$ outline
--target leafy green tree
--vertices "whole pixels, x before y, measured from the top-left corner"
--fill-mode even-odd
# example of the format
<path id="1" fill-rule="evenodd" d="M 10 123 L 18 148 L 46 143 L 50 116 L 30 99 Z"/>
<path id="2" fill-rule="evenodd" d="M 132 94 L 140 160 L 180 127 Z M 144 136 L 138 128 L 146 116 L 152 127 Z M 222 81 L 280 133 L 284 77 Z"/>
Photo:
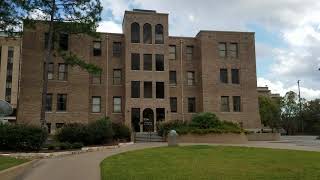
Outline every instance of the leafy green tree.
<path id="1" fill-rule="evenodd" d="M 294 134 L 298 131 L 299 123 L 299 108 L 298 97 L 296 93 L 292 91 L 288 91 L 290 92 L 287 92 L 283 99 L 281 101 L 281 117 L 282 127 L 286 130 L 287 134 Z"/>
<path id="2" fill-rule="evenodd" d="M 259 96 L 259 111 L 262 123 L 266 126 L 269 126 L 272 130 L 277 129 L 281 126 L 280 111 L 280 107 L 279 103 L 269 97 L 265 96 Z"/>
<path id="3" fill-rule="evenodd" d="M 316 99 L 314 100 L 309 101 L 305 103 L 304 104 L 303 113 L 305 132 L 309 133 L 310 134 L 316 134 L 320 135 L 320 99 Z"/>

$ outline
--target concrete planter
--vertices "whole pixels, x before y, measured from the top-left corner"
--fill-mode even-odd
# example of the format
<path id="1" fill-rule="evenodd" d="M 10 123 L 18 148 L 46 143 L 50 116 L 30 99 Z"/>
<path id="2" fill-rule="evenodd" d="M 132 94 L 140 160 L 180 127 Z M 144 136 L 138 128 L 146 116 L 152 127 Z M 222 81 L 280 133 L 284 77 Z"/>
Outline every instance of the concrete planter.
<path id="1" fill-rule="evenodd" d="M 246 135 L 242 133 L 240 134 L 231 133 L 227 133 L 217 134 L 212 133 L 208 134 L 204 134 L 202 135 L 196 134 L 191 134 L 179 135 L 178 138 L 178 143 L 217 143 L 236 144 L 240 144 L 248 142 Z"/>
<path id="2" fill-rule="evenodd" d="M 250 133 L 252 134 L 247 134 L 247 137 L 249 141 L 279 141 L 280 139 L 280 133 Z"/>

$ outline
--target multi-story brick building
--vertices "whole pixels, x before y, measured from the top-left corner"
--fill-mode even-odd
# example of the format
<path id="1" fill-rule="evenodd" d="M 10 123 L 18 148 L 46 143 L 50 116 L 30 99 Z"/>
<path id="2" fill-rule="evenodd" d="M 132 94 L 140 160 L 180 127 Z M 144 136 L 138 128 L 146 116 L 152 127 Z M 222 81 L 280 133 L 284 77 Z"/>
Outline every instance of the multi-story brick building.
<path id="1" fill-rule="evenodd" d="M 100 38 L 95 38 L 85 35 L 72 35 L 60 34 L 58 45 L 76 54 L 88 62 L 96 64 L 104 70 L 101 76 L 92 75 L 77 67 L 70 67 L 59 58 L 55 58 L 49 68 L 48 78 L 49 78 L 46 115 L 48 124 L 52 129 L 59 128 L 62 124 L 75 122 L 86 123 L 104 116 L 110 117 L 113 121 L 127 124 L 135 131 L 143 131 L 156 130 L 156 123 L 160 121 L 181 120 L 190 120 L 193 115 L 198 112 L 215 112 L 221 119 L 240 123 L 245 128 L 260 128 L 261 124 L 258 109 L 258 97 L 256 87 L 256 70 L 254 33 L 246 32 L 201 31 L 194 37 L 177 37 L 169 36 L 168 29 L 168 14 L 159 13 L 147 10 L 125 11 L 123 22 L 123 34 L 105 33 L 100 33 Z M 45 49 L 45 35 L 47 31 L 46 27 L 39 25 L 34 29 L 25 29 L 23 37 L 21 92 L 19 102 L 18 121 L 28 123 L 39 124 L 40 117 L 43 64 Z"/>

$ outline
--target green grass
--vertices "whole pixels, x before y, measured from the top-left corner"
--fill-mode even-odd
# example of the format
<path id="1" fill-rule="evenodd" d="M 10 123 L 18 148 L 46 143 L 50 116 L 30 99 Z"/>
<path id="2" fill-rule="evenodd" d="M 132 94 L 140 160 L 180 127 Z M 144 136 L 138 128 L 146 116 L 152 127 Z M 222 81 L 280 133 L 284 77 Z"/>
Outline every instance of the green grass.
<path id="1" fill-rule="evenodd" d="M 18 159 L 10 157 L 0 156 L 0 171 L 1 171 L 8 168 L 24 163 L 28 161 L 29 160 L 23 159 Z"/>
<path id="2" fill-rule="evenodd" d="M 258 148 L 237 147 L 209 146 L 199 145 L 197 146 L 173 147 L 165 147 L 148 149 L 129 152 L 124 153 L 106 158 L 106 159 L 100 163 L 102 180 L 206 180 L 208 179 L 213 180 L 217 179 L 222 180 L 253 180 L 257 179 L 268 180 L 320 180 L 320 153 L 316 152 L 281 150 Z"/>

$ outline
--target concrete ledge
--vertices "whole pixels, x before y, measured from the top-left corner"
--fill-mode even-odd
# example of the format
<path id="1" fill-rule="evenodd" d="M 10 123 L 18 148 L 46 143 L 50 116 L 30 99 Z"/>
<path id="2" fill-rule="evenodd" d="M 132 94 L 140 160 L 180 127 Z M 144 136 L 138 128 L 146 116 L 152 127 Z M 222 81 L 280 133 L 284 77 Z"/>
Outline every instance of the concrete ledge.
<path id="1" fill-rule="evenodd" d="M 32 167 L 32 165 L 38 160 L 34 160 L 21 164 L 20 165 L 9 168 L 2 171 L 0 171 L 0 179 L 3 180 L 10 180 L 19 179 L 19 175 L 23 174 L 27 169 Z"/>
<path id="2" fill-rule="evenodd" d="M 226 133 L 220 134 L 214 134 L 210 133 L 212 134 L 206 134 L 202 135 L 196 134 L 191 134 L 179 135 L 178 138 L 178 143 L 220 143 L 224 144 L 224 143 L 228 144 L 232 143 L 233 144 L 239 144 L 246 143 L 248 142 L 247 138 L 245 134 Z"/>
<path id="3" fill-rule="evenodd" d="M 249 141 L 279 141 L 280 139 L 280 133 L 250 133 L 252 134 L 247 134 L 247 137 Z"/>

